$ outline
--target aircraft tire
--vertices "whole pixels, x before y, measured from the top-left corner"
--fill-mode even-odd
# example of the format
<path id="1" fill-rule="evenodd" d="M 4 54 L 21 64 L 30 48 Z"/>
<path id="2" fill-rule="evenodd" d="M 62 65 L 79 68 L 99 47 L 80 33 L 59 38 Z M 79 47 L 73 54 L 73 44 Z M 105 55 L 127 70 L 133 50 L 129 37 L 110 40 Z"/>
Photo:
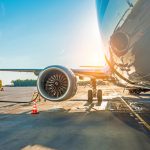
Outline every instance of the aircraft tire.
<path id="1" fill-rule="evenodd" d="M 102 101 L 102 90 L 99 89 L 97 92 L 97 96 L 98 104 L 101 105 Z"/>
<path id="2" fill-rule="evenodd" d="M 91 103 L 92 103 L 93 99 L 93 91 L 92 90 L 88 90 L 88 102 Z"/>

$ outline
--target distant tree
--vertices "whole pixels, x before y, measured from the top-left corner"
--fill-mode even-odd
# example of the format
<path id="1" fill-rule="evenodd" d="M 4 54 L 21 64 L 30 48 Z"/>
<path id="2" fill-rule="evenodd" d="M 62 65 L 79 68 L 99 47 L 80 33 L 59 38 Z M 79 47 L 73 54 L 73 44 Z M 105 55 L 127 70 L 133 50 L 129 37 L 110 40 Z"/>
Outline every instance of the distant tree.
<path id="1" fill-rule="evenodd" d="M 78 81 L 77 85 L 78 84 L 80 86 L 86 86 L 91 84 L 91 81 L 89 80 L 87 81 Z M 101 80 L 97 80 L 97 85 L 105 85 L 106 83 L 105 82 Z"/>
<path id="2" fill-rule="evenodd" d="M 78 81 L 78 83 L 76 83 L 80 86 L 85 86 L 90 85 L 90 81 Z"/>
<path id="3" fill-rule="evenodd" d="M 22 80 L 18 79 L 16 80 L 12 80 L 11 83 L 12 83 L 14 87 L 18 87 L 31 86 L 36 86 L 37 82 L 37 80 L 30 79 Z"/>

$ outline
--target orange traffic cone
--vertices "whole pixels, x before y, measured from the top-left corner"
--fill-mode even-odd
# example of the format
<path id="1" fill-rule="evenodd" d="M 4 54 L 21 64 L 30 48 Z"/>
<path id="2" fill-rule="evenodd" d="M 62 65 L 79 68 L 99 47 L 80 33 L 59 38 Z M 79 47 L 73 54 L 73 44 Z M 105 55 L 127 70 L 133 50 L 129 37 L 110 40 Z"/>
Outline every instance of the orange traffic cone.
<path id="1" fill-rule="evenodd" d="M 34 101 L 33 109 L 32 110 L 32 114 L 38 114 L 39 113 L 37 109 L 36 103 Z"/>

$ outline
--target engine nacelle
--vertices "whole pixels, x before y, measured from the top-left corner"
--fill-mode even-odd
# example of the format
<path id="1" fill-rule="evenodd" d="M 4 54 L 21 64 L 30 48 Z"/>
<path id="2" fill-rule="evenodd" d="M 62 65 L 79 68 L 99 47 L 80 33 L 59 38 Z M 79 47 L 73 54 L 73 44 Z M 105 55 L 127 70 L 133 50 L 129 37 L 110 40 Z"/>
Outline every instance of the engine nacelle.
<path id="1" fill-rule="evenodd" d="M 40 73 L 38 78 L 37 85 L 38 91 L 42 97 L 48 100 L 53 101 L 60 101 L 68 99 L 75 95 L 75 94 L 77 90 L 77 85 L 76 78 L 73 72 L 69 69 L 63 66 L 55 65 L 54 66 L 50 66 L 46 68 Z"/>
<path id="2" fill-rule="evenodd" d="M 114 33 L 113 34 L 110 39 L 110 43 L 111 47 L 112 48 L 114 53 L 119 57 L 124 55 L 126 54 L 129 47 L 129 35 L 128 37 L 127 33 L 119 31 L 118 31 Z"/>

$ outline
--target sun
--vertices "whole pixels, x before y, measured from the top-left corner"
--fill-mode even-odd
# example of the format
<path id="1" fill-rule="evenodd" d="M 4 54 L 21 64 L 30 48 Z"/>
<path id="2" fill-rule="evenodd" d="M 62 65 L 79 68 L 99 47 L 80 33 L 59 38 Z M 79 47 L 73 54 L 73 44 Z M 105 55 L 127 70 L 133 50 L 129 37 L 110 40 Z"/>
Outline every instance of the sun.
<path id="1" fill-rule="evenodd" d="M 96 52 L 98 53 L 94 53 L 91 59 L 92 60 L 91 64 L 92 62 L 92 65 L 97 66 L 105 66 L 106 64 L 105 58 L 103 53 L 102 52 L 100 53 Z"/>

